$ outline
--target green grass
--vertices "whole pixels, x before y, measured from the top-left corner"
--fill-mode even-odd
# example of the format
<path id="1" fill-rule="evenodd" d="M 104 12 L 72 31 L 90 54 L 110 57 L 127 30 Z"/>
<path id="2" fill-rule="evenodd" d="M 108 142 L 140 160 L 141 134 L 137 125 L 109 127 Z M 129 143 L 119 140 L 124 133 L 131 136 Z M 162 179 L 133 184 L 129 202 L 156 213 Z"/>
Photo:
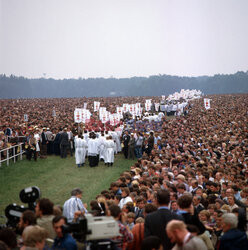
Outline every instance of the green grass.
<path id="1" fill-rule="evenodd" d="M 126 170 L 130 170 L 130 166 L 136 161 L 126 160 L 122 154 L 120 154 L 115 157 L 115 162 L 113 167 L 106 167 L 102 161 L 99 166 L 91 169 L 86 158 L 86 167 L 77 168 L 75 162 L 75 157 L 68 157 L 64 160 L 57 156 L 51 156 L 46 159 L 38 159 L 38 162 L 24 160 L 16 162 L 15 164 L 11 162 L 7 167 L 4 163 L 0 169 L 0 215 L 4 215 L 4 210 L 7 205 L 13 203 L 21 205 L 22 204 L 19 198 L 19 192 L 24 188 L 32 186 L 38 186 L 40 189 L 43 197 L 51 199 L 55 204 L 62 205 L 70 197 L 70 193 L 73 188 L 78 187 L 83 188 L 83 202 L 88 203 L 93 199 L 104 189 L 108 189 L 111 182 L 116 181 L 122 172 Z"/>

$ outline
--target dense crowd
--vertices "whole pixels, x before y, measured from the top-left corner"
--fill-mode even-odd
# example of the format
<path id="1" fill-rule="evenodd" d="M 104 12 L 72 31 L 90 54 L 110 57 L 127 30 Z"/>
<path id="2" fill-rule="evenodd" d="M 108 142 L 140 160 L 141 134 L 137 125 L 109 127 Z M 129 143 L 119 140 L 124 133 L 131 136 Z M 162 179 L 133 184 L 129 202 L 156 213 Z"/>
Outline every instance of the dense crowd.
<path id="1" fill-rule="evenodd" d="M 45 239 L 50 238 L 54 240 L 49 246 L 55 249 L 76 249 L 80 247 L 70 234 L 61 232 L 61 226 L 69 222 L 75 221 L 86 213 L 91 213 L 95 216 L 112 215 L 118 223 L 120 236 L 111 240 L 117 240 L 116 249 L 248 249 L 247 230 L 248 200 L 248 95 L 225 95 L 221 96 L 211 96 L 211 109 L 205 111 L 202 98 L 191 102 L 191 107 L 186 114 L 170 119 L 165 116 L 158 121 L 147 121 L 132 119 L 122 120 L 120 140 L 125 157 L 137 158 L 137 162 L 127 171 L 121 174 L 120 178 L 111 184 L 109 190 L 103 190 L 89 205 L 88 209 L 82 202 L 82 191 L 78 188 L 72 190 L 70 199 L 64 203 L 63 208 L 53 206 L 52 200 L 43 198 L 38 202 L 35 213 L 31 211 L 23 213 L 19 226 L 23 230 L 22 241 L 17 244 L 24 244 L 21 249 L 29 249 L 24 246 L 44 249 Z M 18 100 L 1 101 L 2 111 L 3 137 L 8 128 L 15 131 L 20 135 L 21 128 L 20 119 L 25 112 L 25 105 L 32 104 L 28 109 L 33 110 L 32 123 L 22 125 L 24 132 L 28 132 L 46 127 L 56 135 L 56 129 L 67 127 L 67 136 L 68 131 L 75 135 L 81 134 L 79 128 L 73 125 L 73 119 L 72 115 L 75 105 L 80 105 L 83 100 L 75 99 L 63 99 L 63 105 L 59 105 L 60 100 L 51 100 Z M 122 102 L 136 102 L 135 98 L 106 99 L 100 99 L 110 110 L 114 110 L 116 105 Z M 81 131 L 91 132 L 91 137 L 101 131 L 102 126 L 93 115 L 94 121 Z M 7 229 L 0 231 L 0 239 L 10 246 L 16 245 L 14 240 L 6 242 L 4 234 L 8 233 Z M 115 131 L 115 128 L 107 125 L 108 129 L 104 125 L 104 130 Z M 50 118 L 54 106 L 56 110 L 56 117 Z M 19 105 L 23 106 L 22 113 L 17 113 Z M 46 151 L 50 153 L 47 142 Z"/>

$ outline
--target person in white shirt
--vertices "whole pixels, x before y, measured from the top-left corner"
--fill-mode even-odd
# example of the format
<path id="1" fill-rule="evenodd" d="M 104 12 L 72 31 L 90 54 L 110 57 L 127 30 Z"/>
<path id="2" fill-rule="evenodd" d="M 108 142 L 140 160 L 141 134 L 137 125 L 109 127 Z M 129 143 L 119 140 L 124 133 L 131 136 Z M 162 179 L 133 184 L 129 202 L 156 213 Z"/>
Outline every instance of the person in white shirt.
<path id="1" fill-rule="evenodd" d="M 105 138 L 104 133 L 103 131 L 99 137 L 98 142 L 99 140 L 99 159 L 104 161 L 105 163 L 106 151 L 105 144 L 106 140 L 106 136 Z"/>
<path id="2" fill-rule="evenodd" d="M 129 188 L 128 187 L 124 187 L 122 190 L 121 197 L 122 195 L 122 198 L 119 203 L 118 206 L 122 209 L 125 204 L 129 202 L 133 202 L 132 198 L 129 196 L 130 192 Z"/>
<path id="3" fill-rule="evenodd" d="M 106 150 L 105 155 L 105 164 L 109 165 L 107 166 L 112 166 L 114 162 L 114 149 L 115 147 L 113 139 L 112 141 L 112 136 L 109 136 L 106 138 L 105 145 Z"/>
<path id="4" fill-rule="evenodd" d="M 82 202 L 82 191 L 80 188 L 76 188 L 71 191 L 71 198 L 67 200 L 64 204 L 63 209 L 63 217 L 64 215 L 67 219 L 67 222 L 70 223 L 72 222 L 75 216 L 75 212 L 78 217 L 79 213 L 82 215 L 88 212 L 85 206 Z"/>
<path id="5" fill-rule="evenodd" d="M 86 154 L 87 144 L 86 140 L 84 140 L 82 135 L 80 133 L 75 140 L 75 155 L 76 163 L 78 167 L 83 166 L 84 166 Z"/>
<path id="6" fill-rule="evenodd" d="M 88 141 L 88 155 L 89 163 L 90 167 L 93 167 L 98 166 L 99 160 L 99 141 L 100 140 L 96 139 L 96 134 L 93 132 L 91 132 L 90 135 L 90 139 Z"/>

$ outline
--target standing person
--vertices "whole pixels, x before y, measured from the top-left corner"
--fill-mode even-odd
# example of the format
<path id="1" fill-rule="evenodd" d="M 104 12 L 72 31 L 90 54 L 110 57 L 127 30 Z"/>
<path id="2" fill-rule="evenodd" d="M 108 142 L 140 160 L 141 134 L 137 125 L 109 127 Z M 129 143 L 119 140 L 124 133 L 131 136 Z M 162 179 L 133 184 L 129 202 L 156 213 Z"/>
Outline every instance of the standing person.
<path id="1" fill-rule="evenodd" d="M 147 151 L 147 153 L 149 156 L 154 146 L 154 133 L 152 132 L 151 131 L 147 142 L 148 143 L 147 146 L 148 146 Z"/>
<path id="2" fill-rule="evenodd" d="M 61 127 L 59 131 L 58 129 L 55 133 L 56 133 L 53 145 L 54 145 L 53 150 L 55 154 L 56 155 L 60 155 L 60 137 L 62 133 L 62 129 Z"/>
<path id="3" fill-rule="evenodd" d="M 130 136 L 127 130 L 124 132 L 123 138 L 122 136 L 122 141 L 124 145 L 123 150 L 124 155 L 127 160 L 128 156 L 128 149 L 130 138 Z"/>
<path id="4" fill-rule="evenodd" d="M 90 167 L 94 167 L 98 165 L 99 161 L 99 142 L 97 138 L 96 140 L 96 135 L 93 131 L 92 133 L 91 131 L 90 138 L 88 141 L 88 155 L 89 163 Z"/>
<path id="5" fill-rule="evenodd" d="M 65 216 L 66 217 L 68 222 L 71 223 L 73 220 L 76 212 L 82 214 L 87 213 L 87 210 L 81 200 L 82 198 L 82 191 L 80 188 L 76 188 L 71 191 L 71 198 L 67 200 L 64 204 L 63 209 L 63 216 Z"/>
<path id="6" fill-rule="evenodd" d="M 45 158 L 47 154 L 47 144 L 48 142 L 46 134 L 46 128 L 44 127 L 42 132 L 41 135 L 41 142 L 40 153 L 42 158 Z"/>
<path id="7" fill-rule="evenodd" d="M 167 190 L 159 190 L 157 193 L 156 199 L 156 203 L 158 207 L 158 210 L 154 212 L 147 215 L 145 219 L 145 238 L 151 235 L 158 236 L 162 241 L 163 246 L 165 250 L 173 248 L 172 247 L 172 245 L 165 231 L 166 226 L 168 222 L 174 219 L 179 219 L 179 217 L 175 214 L 170 211 L 168 207 L 170 200 L 170 192 Z"/>
<path id="8" fill-rule="evenodd" d="M 135 157 L 135 150 L 134 152 L 135 148 L 135 140 L 134 135 L 132 132 L 131 135 L 128 145 L 128 157 L 129 159 L 133 159 L 134 161 Z"/>
<path id="9" fill-rule="evenodd" d="M 142 156 L 142 147 L 144 138 L 143 137 L 141 132 L 138 132 L 138 134 L 135 145 L 135 150 L 136 156 L 137 158 L 141 158 Z"/>
<path id="10" fill-rule="evenodd" d="M 73 140 L 73 134 L 70 128 L 69 127 L 67 132 L 68 136 L 68 140 L 69 140 L 68 146 L 70 151 L 70 155 L 73 156 L 73 147 L 74 149 Z"/>
<path id="11" fill-rule="evenodd" d="M 67 156 L 67 149 L 69 144 L 68 133 L 67 135 L 67 130 L 68 129 L 64 128 L 63 132 L 60 137 L 60 144 L 61 158 L 66 158 Z"/>
<path id="12" fill-rule="evenodd" d="M 32 131 L 30 134 L 30 136 L 28 142 L 27 159 L 30 160 L 31 160 L 33 154 L 34 156 L 34 160 L 37 161 L 37 157 L 36 146 L 37 142 L 35 138 L 34 139 L 34 135 Z"/>
<path id="13" fill-rule="evenodd" d="M 102 131 L 98 141 L 99 141 L 99 160 L 105 161 L 106 150 L 105 145 L 106 139 L 104 135 L 104 132 Z"/>
<path id="14" fill-rule="evenodd" d="M 109 165 L 107 166 L 112 166 L 114 162 L 114 147 L 115 147 L 113 139 L 112 141 L 112 136 L 108 136 L 105 143 L 106 152 L 105 155 L 105 164 Z"/>
<path id="15" fill-rule="evenodd" d="M 83 166 L 84 166 L 85 161 L 86 151 L 87 145 L 86 140 L 84 140 L 82 135 L 80 133 L 76 139 L 75 137 L 75 153 L 76 163 L 78 167 Z"/>
<path id="16" fill-rule="evenodd" d="M 54 138 L 53 134 L 50 130 L 50 128 L 47 128 L 46 136 L 47 138 L 47 143 L 48 141 L 47 146 L 47 154 L 49 155 L 53 154 L 53 144 Z"/>
<path id="17" fill-rule="evenodd" d="M 35 135 L 34 133 L 34 137 L 36 140 L 36 150 L 37 156 L 40 156 L 40 137 L 39 128 L 36 128 Z"/>
<path id="18" fill-rule="evenodd" d="M 207 250 L 206 244 L 202 241 L 199 237 L 191 235 L 189 231 L 187 230 L 186 225 L 183 221 L 177 220 L 172 220 L 167 224 L 166 228 L 166 232 L 172 243 L 176 243 L 176 245 L 171 249 L 174 250 L 194 250 L 198 249 L 203 250 Z"/>
<path id="19" fill-rule="evenodd" d="M 199 234 L 203 234 L 204 233 L 206 229 L 202 222 L 200 221 L 197 213 L 196 210 L 193 205 L 193 198 L 191 194 L 190 193 L 186 193 L 179 197 L 177 201 L 179 209 L 177 213 L 182 219 L 185 223 L 187 225 L 194 225 L 198 228 L 199 232 Z"/>

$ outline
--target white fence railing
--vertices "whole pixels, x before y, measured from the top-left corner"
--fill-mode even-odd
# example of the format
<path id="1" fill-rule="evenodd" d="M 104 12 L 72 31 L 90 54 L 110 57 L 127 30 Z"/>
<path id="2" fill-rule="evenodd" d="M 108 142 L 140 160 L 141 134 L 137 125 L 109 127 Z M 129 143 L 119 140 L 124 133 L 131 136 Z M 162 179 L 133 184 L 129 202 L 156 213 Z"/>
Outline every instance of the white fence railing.
<path id="1" fill-rule="evenodd" d="M 25 152 L 26 151 L 22 149 L 24 143 L 19 143 L 19 144 L 3 149 L 0 152 L 0 165 L 1 167 L 2 163 L 6 161 L 7 162 L 7 166 L 9 165 L 10 159 L 13 159 L 14 163 L 16 162 L 16 159 L 19 155 L 20 157 L 20 161 L 21 159 L 22 161 L 23 155 Z M 5 152 L 3 151 L 7 151 L 6 154 L 6 158 L 5 156 L 2 160 L 2 152 Z"/>

